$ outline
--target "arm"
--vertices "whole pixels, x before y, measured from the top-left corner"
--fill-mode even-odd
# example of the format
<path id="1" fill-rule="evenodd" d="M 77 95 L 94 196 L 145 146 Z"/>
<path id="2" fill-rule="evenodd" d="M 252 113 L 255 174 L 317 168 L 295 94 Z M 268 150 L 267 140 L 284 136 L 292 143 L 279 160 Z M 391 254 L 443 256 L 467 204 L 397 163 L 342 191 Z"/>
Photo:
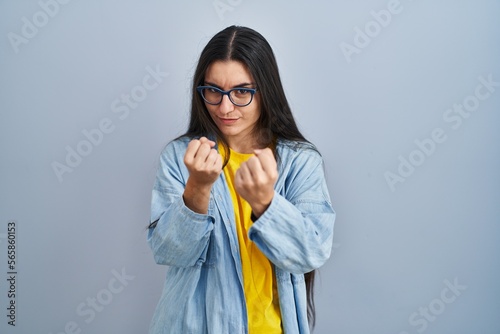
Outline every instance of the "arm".
<path id="1" fill-rule="evenodd" d="M 155 261 L 160 264 L 183 267 L 192 266 L 200 262 L 204 262 L 211 232 L 213 228 L 213 217 L 207 214 L 209 203 L 209 191 L 205 201 L 201 200 L 194 196 L 190 196 L 189 192 L 195 189 L 187 186 L 190 182 L 191 176 L 186 166 L 180 158 L 185 152 L 178 152 L 185 147 L 174 142 L 169 144 L 162 154 L 152 195 L 151 221 L 156 223 L 151 226 L 148 232 L 148 242 L 153 252 Z M 195 203 L 191 209 L 188 203 Z"/>
<path id="2" fill-rule="evenodd" d="M 294 273 L 305 273 L 317 268 L 324 264 L 331 254 L 335 213 L 331 205 L 325 180 L 321 157 L 315 151 L 310 153 L 298 155 L 287 175 L 280 175 L 284 180 L 279 188 L 286 189 L 280 193 L 276 192 L 268 208 L 254 223 L 249 232 L 249 237 L 268 258 L 272 262 L 279 268 Z"/>

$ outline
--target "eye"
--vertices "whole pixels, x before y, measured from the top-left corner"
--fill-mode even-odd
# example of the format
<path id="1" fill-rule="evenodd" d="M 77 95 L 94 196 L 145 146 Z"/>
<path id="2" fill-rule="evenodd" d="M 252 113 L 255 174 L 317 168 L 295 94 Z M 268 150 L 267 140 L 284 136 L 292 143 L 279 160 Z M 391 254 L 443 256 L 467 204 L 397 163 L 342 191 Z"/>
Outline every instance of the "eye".
<path id="1" fill-rule="evenodd" d="M 212 87 L 206 89 L 209 91 L 207 92 L 212 93 L 219 93 L 219 92 L 216 88 Z"/>
<path id="2" fill-rule="evenodd" d="M 234 91 L 237 96 L 244 96 L 248 94 L 250 94 L 250 90 L 249 92 L 247 89 L 237 89 Z"/>

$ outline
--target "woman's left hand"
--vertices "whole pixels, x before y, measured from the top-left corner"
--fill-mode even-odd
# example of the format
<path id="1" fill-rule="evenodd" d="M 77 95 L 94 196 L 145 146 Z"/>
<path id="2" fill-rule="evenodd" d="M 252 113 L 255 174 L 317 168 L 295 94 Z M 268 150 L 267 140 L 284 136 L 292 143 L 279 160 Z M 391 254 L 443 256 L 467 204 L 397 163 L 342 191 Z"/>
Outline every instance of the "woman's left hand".
<path id="1" fill-rule="evenodd" d="M 277 164 L 272 151 L 270 148 L 254 150 L 255 155 L 250 158 L 240 166 L 236 173 L 235 180 L 235 187 L 238 194 L 244 198 L 249 203 L 252 208 L 253 214 L 257 217 L 263 214 L 271 202 L 274 196 L 274 185 L 278 177 Z"/>

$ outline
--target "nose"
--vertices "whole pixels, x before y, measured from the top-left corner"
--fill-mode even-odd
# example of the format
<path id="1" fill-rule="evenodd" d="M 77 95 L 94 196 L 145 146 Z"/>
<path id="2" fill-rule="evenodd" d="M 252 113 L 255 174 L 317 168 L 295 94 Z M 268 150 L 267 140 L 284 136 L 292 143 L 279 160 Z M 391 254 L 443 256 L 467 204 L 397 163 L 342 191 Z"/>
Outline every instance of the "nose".
<path id="1" fill-rule="evenodd" d="M 225 95 L 224 95 L 221 102 L 219 106 L 219 111 L 224 114 L 226 114 L 232 112 L 234 109 L 234 104 L 230 101 L 229 96 Z"/>

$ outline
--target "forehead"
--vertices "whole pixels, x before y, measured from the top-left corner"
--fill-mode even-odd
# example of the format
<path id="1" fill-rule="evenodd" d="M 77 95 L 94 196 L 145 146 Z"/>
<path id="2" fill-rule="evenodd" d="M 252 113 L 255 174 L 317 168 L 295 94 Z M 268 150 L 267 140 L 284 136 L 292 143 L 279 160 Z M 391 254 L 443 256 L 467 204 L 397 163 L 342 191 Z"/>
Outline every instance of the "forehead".
<path id="1" fill-rule="evenodd" d="M 205 82 L 215 84 L 223 88 L 230 88 L 236 85 L 253 83 L 253 78 L 250 72 L 246 66 L 242 62 L 235 61 L 229 60 L 231 61 L 217 61 L 211 64 L 207 69 L 205 76 Z"/>

